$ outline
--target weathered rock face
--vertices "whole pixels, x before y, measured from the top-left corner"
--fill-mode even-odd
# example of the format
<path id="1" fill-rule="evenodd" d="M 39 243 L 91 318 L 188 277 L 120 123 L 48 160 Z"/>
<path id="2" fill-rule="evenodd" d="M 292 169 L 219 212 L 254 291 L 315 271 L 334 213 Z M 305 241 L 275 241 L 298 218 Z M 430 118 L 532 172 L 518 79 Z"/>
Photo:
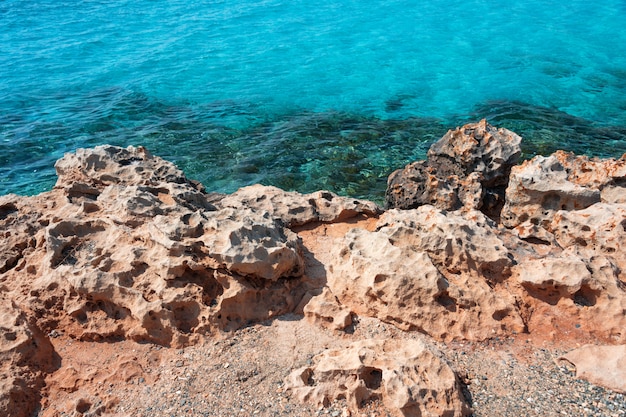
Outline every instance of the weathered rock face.
<path id="1" fill-rule="evenodd" d="M 219 203 L 220 207 L 231 207 L 237 209 L 250 209 L 263 211 L 271 213 L 273 217 L 281 220 L 286 226 L 291 227 L 301 226 L 313 222 L 338 222 L 352 218 L 359 214 L 374 216 L 379 214 L 383 211 L 373 202 L 357 200 L 345 197 L 340 197 L 327 191 L 320 191 L 305 195 L 295 192 L 288 192 L 275 187 L 256 185 L 242 188 L 230 195 L 223 198 Z"/>
<path id="2" fill-rule="evenodd" d="M 466 125 L 450 131 L 430 148 L 427 160 L 412 163 L 390 175 L 386 195 L 386 208 L 412 209 L 427 204 L 446 210 L 455 210 L 463 207 L 482 210 L 489 213 L 497 213 L 503 204 L 503 191 L 507 184 L 510 169 L 517 161 L 521 153 L 520 143 L 521 137 L 505 129 L 498 129 L 490 125 L 483 119 L 479 123 Z"/>
<path id="3" fill-rule="evenodd" d="M 453 417 L 469 415 L 471 410 L 465 404 L 456 377 L 448 365 L 444 362 L 421 342 L 416 340 L 407 341 L 385 340 L 364 340 L 340 350 L 326 351 L 315 357 L 312 365 L 293 371 L 287 384 L 289 389 L 299 398 L 317 405 L 327 405 L 337 398 L 346 398 L 356 410 L 370 399 L 382 399 L 388 409 L 398 417 L 423 417 L 448 416 Z"/>
<path id="4" fill-rule="evenodd" d="M 350 218 L 361 213 L 375 213 L 380 210 L 372 203 L 343 198 L 327 192 L 305 195 L 284 192 L 272 187 L 254 186 L 240 191 L 239 197 L 206 194 L 200 185 L 187 179 L 173 164 L 151 155 L 143 148 L 104 146 L 67 155 L 56 164 L 59 178 L 53 191 L 34 197 L 0 196 L 0 288 L 14 300 L 0 305 L 5 340 L 0 340 L 0 354 L 3 358 L 1 404 L 8 416 L 30 415 L 46 372 L 51 372 L 53 352 L 44 334 L 61 329 L 64 335 L 83 341 L 130 339 L 174 346 L 192 343 L 201 335 L 218 330 L 234 330 L 246 324 L 294 311 L 310 288 L 303 277 L 304 265 L 301 239 L 285 225 Z M 35 359 L 44 354 L 43 363 Z"/>
<path id="5" fill-rule="evenodd" d="M 549 251 L 550 257 L 520 258 L 514 269 L 514 279 L 524 287 L 525 293 L 542 302 L 533 305 L 534 312 L 529 321 L 529 331 L 546 324 L 534 321 L 541 316 L 554 327 L 569 327 L 569 322 L 585 323 L 586 331 L 614 341 L 622 341 L 626 335 L 623 329 L 626 324 L 624 290 L 626 259 L 623 252 L 626 209 L 622 200 L 626 190 L 623 186 L 626 172 L 626 160 L 598 160 L 559 151 L 548 157 L 536 157 L 512 169 L 510 181 L 506 193 L 506 203 L 501 214 L 502 223 L 523 239 Z"/>
<path id="6" fill-rule="evenodd" d="M 508 227 L 515 227 L 527 223 L 541 226 L 550 231 L 553 217 L 559 212 L 581 210 L 600 202 L 611 204 L 625 203 L 626 159 L 617 160 L 609 159 L 604 160 L 590 159 L 584 156 L 578 156 L 560 151 L 548 157 L 538 156 L 512 169 L 509 185 L 506 191 L 506 203 L 502 212 L 502 223 Z"/>
<path id="7" fill-rule="evenodd" d="M 243 188 L 230 196 L 207 194 L 201 185 L 187 179 L 176 167 L 141 148 L 99 147 L 67 155 L 57 163 L 59 179 L 53 191 L 32 197 L 0 196 L 0 411 L 22 409 L 22 404 L 36 404 L 46 373 L 53 372 L 58 360 L 47 335 L 61 329 L 64 336 L 81 341 L 136 340 L 172 346 L 190 345 L 202 337 L 293 312 L 345 335 L 358 330 L 359 317 L 369 317 L 442 340 L 481 340 L 523 332 L 547 334 L 556 339 L 591 337 L 608 344 L 626 342 L 626 240 L 625 160 L 593 160 L 564 153 L 535 158 L 513 169 L 501 218 L 487 209 L 489 192 L 497 196 L 518 153 L 519 137 L 505 130 L 492 128 L 485 121 L 452 131 L 431 149 L 429 162 L 407 167 L 427 174 L 422 180 L 416 177 L 402 180 L 398 172 L 392 175 L 388 197 L 406 202 L 406 210 L 390 209 L 383 213 L 375 204 L 339 196 L 323 191 L 305 195 L 257 185 Z M 292 392 L 318 403 L 345 395 L 357 406 L 365 399 L 380 398 L 399 415 L 463 415 L 467 410 L 432 352 L 396 341 L 367 341 L 340 352 L 320 356 L 317 366 L 296 374 Z M 396 361 L 391 352 L 413 364 L 413 351 L 435 368 L 425 389 L 419 372 Z M 409 194 L 420 197 L 419 203 L 407 203 Z M 335 358 L 344 358 L 346 367 L 336 367 Z M 24 415 L 7 411 L 8 416 Z"/>
<path id="8" fill-rule="evenodd" d="M 328 269 L 328 286 L 342 304 L 350 307 L 355 313 L 387 321 L 407 330 L 418 330 L 439 339 L 465 339 L 480 340 L 507 333 L 524 331 L 524 323 L 514 307 L 514 300 L 509 293 L 499 288 L 499 283 L 509 275 L 512 261 L 504 244 L 496 235 L 489 219 L 477 211 L 469 214 L 445 213 L 431 206 L 423 206 L 418 209 L 406 211 L 390 210 L 381 217 L 376 231 L 370 232 L 360 229 L 351 230 L 337 247 Z"/>
<path id="9" fill-rule="evenodd" d="M 2 292 L 0 292 L 0 414 L 9 417 L 25 417 L 33 415 L 40 398 L 39 392 L 44 385 L 45 374 L 54 370 L 60 363 L 50 343 L 19 307 Z"/>
<path id="10" fill-rule="evenodd" d="M 154 157 L 143 148 L 102 146 L 91 150 L 81 150 L 60 160 L 56 165 L 59 177 L 55 190 L 45 195 L 26 198 L 5 195 L 0 201 L 4 238 L 0 257 L 4 284 L 14 285 L 28 276 L 32 285 L 24 301 L 42 307 L 53 305 L 58 308 L 45 316 L 57 314 L 63 318 L 50 320 L 49 326 L 61 320 L 74 337 L 85 340 L 100 340 L 112 337 L 127 337 L 164 344 L 185 344 L 196 333 L 214 328 L 235 329 L 252 320 L 260 320 L 293 310 L 307 289 L 297 279 L 303 275 L 302 247 L 298 236 L 284 225 L 348 218 L 362 212 L 375 212 L 379 209 L 372 203 L 343 198 L 324 192 L 306 196 L 258 186 L 240 190 L 240 198 L 208 195 L 170 163 Z M 282 198 L 286 204 L 270 204 Z"/>
<path id="11" fill-rule="evenodd" d="M 614 343 L 623 343 L 626 339 L 624 328 L 626 324 L 626 294 L 621 271 L 610 258 L 600 255 L 588 257 L 570 248 L 557 255 L 536 259 L 523 259 L 513 269 L 512 281 L 521 284 L 523 291 L 520 295 L 527 303 L 523 310 L 528 319 L 527 324 L 529 333 L 542 331 L 574 333 L 578 331 L 582 334 L 594 335 L 599 340 L 607 340 Z"/>

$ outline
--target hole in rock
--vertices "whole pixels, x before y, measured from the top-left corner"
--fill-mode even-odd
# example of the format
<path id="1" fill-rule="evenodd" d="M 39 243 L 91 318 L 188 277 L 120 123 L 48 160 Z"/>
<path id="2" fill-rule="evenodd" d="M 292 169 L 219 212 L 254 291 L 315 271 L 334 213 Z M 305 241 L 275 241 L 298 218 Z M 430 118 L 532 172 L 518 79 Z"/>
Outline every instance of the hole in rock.
<path id="1" fill-rule="evenodd" d="M 96 212 L 100 210 L 100 206 L 98 204 L 92 203 L 88 203 L 86 201 L 83 205 L 83 211 L 86 213 L 92 213 Z"/>
<path id="2" fill-rule="evenodd" d="M 132 262 L 132 269 L 128 271 L 120 272 L 117 277 L 119 285 L 129 288 L 133 286 L 136 277 L 138 277 L 145 273 L 149 266 L 146 262 Z"/>
<path id="3" fill-rule="evenodd" d="M 99 190 L 88 185 L 83 183 L 73 183 L 66 191 L 68 199 L 71 203 L 76 204 L 82 202 L 91 202 L 96 201 L 100 194 Z"/>
<path id="4" fill-rule="evenodd" d="M 558 194 L 554 193 L 548 193 L 543 197 L 541 205 L 543 209 L 550 210 L 557 210 L 561 207 L 562 207 L 566 206 L 561 204 L 561 198 Z"/>
<path id="5" fill-rule="evenodd" d="M 44 304 L 45 309 L 48 310 L 52 310 L 54 306 L 58 306 L 62 311 L 62 300 L 58 297 L 52 296 L 52 297 L 45 299 Z"/>
<path id="6" fill-rule="evenodd" d="M 178 288 L 186 288 L 192 291 L 193 287 L 197 287 L 201 288 L 201 303 L 207 306 L 212 306 L 217 304 L 217 300 L 223 293 L 224 289 L 214 277 L 212 271 L 208 270 L 193 270 L 186 266 L 182 274 L 176 278 L 167 282 L 169 287 Z"/>
<path id="7" fill-rule="evenodd" d="M 501 321 L 502 320 L 506 317 L 508 316 L 509 312 L 508 310 L 497 310 L 492 314 L 492 318 L 497 321 Z"/>
<path id="8" fill-rule="evenodd" d="M 521 239 L 531 244 L 540 245 L 550 245 L 550 242 L 542 239 L 541 238 L 533 237 L 531 237 L 533 236 Z"/>
<path id="9" fill-rule="evenodd" d="M 450 297 L 446 290 L 445 291 L 435 296 L 435 301 L 442 306 L 447 310 L 451 312 L 455 312 L 456 310 L 456 301 L 454 298 Z"/>
<path id="10" fill-rule="evenodd" d="M 16 267 L 18 263 L 18 262 L 22 257 L 21 252 L 19 256 L 11 257 L 8 258 L 4 266 L 0 267 L 0 274 L 4 273 Z"/>
<path id="11" fill-rule="evenodd" d="M 77 402 L 76 407 L 76 411 L 79 413 L 83 414 L 89 411 L 92 405 L 90 402 L 84 399 L 81 399 Z"/>
<path id="12" fill-rule="evenodd" d="M 586 247 L 588 245 L 587 243 L 583 238 L 577 237 L 574 243 L 579 246 L 584 247 Z"/>
<path id="13" fill-rule="evenodd" d="M 579 306 L 584 307 L 594 306 L 597 302 L 597 298 L 600 292 L 596 290 L 591 289 L 588 285 L 582 285 L 580 289 L 574 294 L 573 299 L 574 303 Z"/>
<path id="14" fill-rule="evenodd" d="M 200 309 L 198 304 L 192 301 L 183 301 L 176 303 L 172 303 L 167 306 L 173 313 L 176 328 L 183 333 L 191 333 L 192 331 L 199 323 L 198 317 L 200 313 Z"/>
<path id="15" fill-rule="evenodd" d="M 382 370 L 377 368 L 371 367 L 364 367 L 361 371 L 359 376 L 364 382 L 366 387 L 372 390 L 376 390 L 379 389 L 382 381 Z"/>
<path id="16" fill-rule="evenodd" d="M 308 368 L 302 373 L 301 378 L 304 384 L 308 386 L 313 386 L 315 385 L 314 372 L 309 368 Z"/>
<path id="17" fill-rule="evenodd" d="M 539 287 L 531 285 L 524 285 L 525 290 L 527 291 L 529 295 L 551 305 L 556 305 L 560 299 L 561 295 L 559 291 L 553 286 Z M 546 283 L 546 285 L 550 284 L 552 285 L 555 283 Z"/>
<path id="18" fill-rule="evenodd" d="M 387 275 L 383 274 L 377 274 L 374 278 L 374 283 L 376 284 L 384 282 L 388 277 Z"/>
<path id="19" fill-rule="evenodd" d="M 72 315 L 78 322 L 83 323 L 87 322 L 88 317 L 85 311 L 81 309 L 73 313 L 72 314 Z"/>
<path id="20" fill-rule="evenodd" d="M 1 206 L 0 207 L 0 220 L 5 220 L 8 216 L 18 212 L 18 211 L 17 207 L 13 204 L 12 203 L 8 203 Z"/>
<path id="21" fill-rule="evenodd" d="M 82 309 L 73 313 L 72 316 L 82 323 L 87 322 L 92 315 L 114 320 L 124 320 L 129 314 L 128 310 L 109 301 L 103 300 L 97 300 L 96 302 L 88 301 Z"/>
<path id="22" fill-rule="evenodd" d="M 143 159 L 138 157 L 133 157 L 135 156 L 125 159 L 120 159 L 118 162 L 119 165 L 123 166 L 127 166 L 133 164 L 133 163 L 143 161 Z"/>

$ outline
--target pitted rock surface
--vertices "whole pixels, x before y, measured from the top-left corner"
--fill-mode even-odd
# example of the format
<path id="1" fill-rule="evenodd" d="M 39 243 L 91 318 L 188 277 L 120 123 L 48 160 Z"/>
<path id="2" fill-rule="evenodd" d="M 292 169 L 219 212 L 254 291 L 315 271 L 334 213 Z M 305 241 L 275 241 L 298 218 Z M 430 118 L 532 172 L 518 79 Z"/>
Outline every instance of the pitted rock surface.
<path id="1" fill-rule="evenodd" d="M 521 137 L 508 130 L 491 126 L 484 119 L 479 122 L 451 130 L 441 139 L 432 145 L 428 152 L 428 160 L 411 163 L 401 170 L 394 171 L 389 177 L 386 195 L 386 208 L 412 209 L 427 204 L 446 210 L 456 210 L 461 208 L 480 209 L 493 216 L 497 215 L 503 203 L 503 192 L 506 187 L 511 167 L 516 164 L 521 153 Z"/>
<path id="2" fill-rule="evenodd" d="M 374 398 L 382 399 L 388 410 L 398 417 L 429 417 L 442 416 L 459 417 L 469 415 L 471 411 L 464 403 L 458 383 L 450 367 L 422 342 L 418 340 L 405 341 L 385 340 L 363 340 L 339 350 L 326 351 L 314 357 L 312 365 L 293 371 L 288 380 L 288 387 L 295 395 L 303 400 L 321 406 L 327 405 L 337 398 L 346 398 L 356 410 L 365 402 Z"/>
<path id="3" fill-rule="evenodd" d="M 481 220 L 455 213 L 445 213 L 429 205 L 406 211 L 390 210 L 381 217 L 376 231 L 370 232 L 360 229 L 350 230 L 332 254 L 328 270 L 328 286 L 342 304 L 350 307 L 356 314 L 379 318 L 407 330 L 417 330 L 441 340 L 462 339 L 481 340 L 502 334 L 524 331 L 524 324 L 514 306 L 515 301 L 509 292 L 500 288 L 499 282 L 509 276 L 512 262 L 503 243 L 489 227 L 490 221 L 480 212 L 472 213 Z"/>
<path id="4" fill-rule="evenodd" d="M 423 180 L 409 179 L 395 190 L 428 190 L 418 208 L 381 210 L 375 204 L 322 191 L 306 195 L 258 185 L 243 188 L 231 195 L 210 194 L 171 164 L 141 148 L 104 146 L 69 154 L 57 163 L 59 179 L 53 191 L 30 197 L 0 196 L 0 357 L 0 414 L 12 417 L 32 414 L 37 403 L 45 404 L 54 380 L 61 394 L 89 387 L 89 375 L 75 376 L 50 343 L 58 337 L 78 343 L 111 344 L 121 341 L 179 348 L 227 334 L 236 334 L 256 323 L 288 317 L 307 317 L 311 327 L 333 333 L 337 357 L 351 358 L 353 349 L 375 352 L 372 361 L 335 373 L 339 384 L 318 367 L 309 371 L 325 377 L 324 384 L 308 383 L 293 391 L 319 402 L 321 398 L 349 398 L 356 409 L 360 400 L 377 398 L 395 413 L 466 413 L 467 404 L 446 394 L 424 403 L 412 393 L 421 386 L 411 369 L 395 366 L 388 357 L 388 345 L 403 352 L 406 346 L 395 340 L 368 342 L 354 339 L 365 319 L 392 327 L 412 341 L 430 336 L 439 342 L 474 342 L 522 335 L 572 345 L 590 338 L 606 345 L 626 343 L 626 288 L 624 160 L 599 160 L 558 152 L 549 157 L 539 157 L 513 168 L 502 214 L 488 208 L 501 197 L 519 141 L 513 133 L 488 126 L 485 121 L 453 130 L 429 154 L 433 161 L 452 164 L 438 171 L 426 162 L 413 167 L 428 174 Z M 435 398 L 434 391 L 457 396 L 443 377 L 422 398 Z M 299 341 L 318 337 L 313 333 L 283 343 L 290 353 L 299 350 Z M 134 376 L 142 373 L 126 359 L 113 367 Z M 380 387 L 360 376 L 373 369 L 381 369 Z M 385 391 L 382 381 L 401 381 L 394 389 Z M 69 413 L 89 409 L 81 399 Z M 115 409 L 114 399 L 104 408 Z"/>

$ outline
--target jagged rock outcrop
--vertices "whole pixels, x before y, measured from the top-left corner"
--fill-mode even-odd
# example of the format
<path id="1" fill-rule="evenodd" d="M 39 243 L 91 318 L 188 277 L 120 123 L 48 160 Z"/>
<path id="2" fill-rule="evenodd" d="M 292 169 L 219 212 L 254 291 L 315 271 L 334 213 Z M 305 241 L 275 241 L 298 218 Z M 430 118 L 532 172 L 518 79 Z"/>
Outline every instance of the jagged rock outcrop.
<path id="1" fill-rule="evenodd" d="M 65 336 L 85 341 L 103 341 L 124 338 L 175 346 L 191 343 L 201 335 L 218 329 L 233 330 L 249 323 L 293 311 L 310 289 L 302 278 L 304 267 L 301 239 L 286 225 L 348 219 L 361 213 L 375 213 L 379 211 L 375 204 L 341 197 L 325 192 L 304 195 L 284 192 L 272 187 L 255 186 L 240 190 L 239 197 L 207 194 L 201 185 L 189 180 L 172 164 L 152 155 L 145 148 L 101 146 L 67 155 L 55 164 L 59 177 L 54 190 L 38 196 L 22 197 L 11 195 L 0 197 L 0 269 L 0 286 L 15 299 L 10 305 L 1 305 L 2 316 L 14 324 L 7 323 L 2 354 L 14 359 L 4 361 L 2 394 L 3 408 L 31 410 L 15 405 L 24 402 L 33 407 L 47 368 L 22 357 L 35 358 L 47 340 L 44 334 L 61 329 Z"/>
<path id="2" fill-rule="evenodd" d="M 511 171 L 509 185 L 506 191 L 506 203 L 502 211 L 502 224 L 511 228 L 527 223 L 541 226 L 552 232 L 551 221 L 558 212 L 581 210 L 600 202 L 611 204 L 623 204 L 626 200 L 624 191 L 626 184 L 626 159 L 593 159 L 561 151 L 547 157 L 538 156 L 515 167 Z"/>
<path id="3" fill-rule="evenodd" d="M 296 193 L 286 193 L 272 187 L 255 186 L 240 191 L 240 199 L 206 194 L 201 186 L 187 179 L 173 164 L 152 156 L 143 148 L 103 146 L 67 155 L 56 164 L 59 178 L 54 190 L 44 195 L 32 197 L 4 196 L 0 202 L 4 239 L 1 254 L 4 282 L 21 282 L 25 273 L 31 282 L 29 294 L 23 301 L 39 306 L 56 306 L 47 316 L 60 315 L 47 325 L 61 321 L 71 335 L 82 340 L 101 340 L 113 337 L 127 337 L 164 344 L 185 344 L 196 333 L 214 328 L 235 329 L 252 320 L 260 320 L 293 310 L 308 289 L 297 280 L 303 273 L 302 246 L 298 236 L 285 225 L 348 218 L 362 212 L 373 213 L 378 210 L 374 204 L 340 197 L 324 192 L 306 196 Z M 259 204 L 285 198 L 285 205 Z"/>
<path id="4" fill-rule="evenodd" d="M 521 294 L 530 306 L 527 311 L 533 311 L 528 321 L 529 330 L 532 331 L 549 323 L 551 327 L 571 327 L 571 323 L 577 323 L 577 328 L 584 327 L 587 332 L 615 342 L 623 341 L 626 335 L 623 329 L 626 324 L 626 301 L 624 297 L 626 258 L 623 251 L 626 211 L 624 206 L 626 163 L 624 159 L 593 159 L 559 151 L 548 157 L 538 156 L 512 169 L 504 207 L 501 214 L 502 223 L 525 241 L 540 249 L 538 253 L 517 259 L 512 281 L 520 283 L 525 289 Z"/>
<path id="5" fill-rule="evenodd" d="M 0 196 L 0 354 L 1 358 L 0 411 L 36 402 L 47 373 L 54 372 L 58 359 L 47 335 L 60 331 L 76 341 L 134 340 L 181 347 L 221 331 L 232 331 L 252 323 L 294 312 L 343 335 L 358 331 L 359 317 L 369 317 L 442 340 L 481 340 L 524 332 L 547 334 L 551 338 L 593 338 L 608 344 L 626 342 L 626 237 L 626 160 L 596 160 L 560 152 L 510 168 L 519 154 L 519 136 L 481 121 L 450 132 L 430 149 L 429 161 L 413 164 L 391 175 L 387 204 L 403 208 L 383 211 L 374 204 L 322 191 L 306 195 L 258 185 L 246 187 L 230 195 L 210 194 L 171 164 L 140 148 L 103 146 L 67 155 L 56 164 L 59 176 L 54 190 L 34 197 Z M 320 355 L 316 366 L 299 372 L 292 392 L 320 403 L 345 395 L 356 406 L 368 398 L 380 398 L 400 415 L 438 415 L 446 410 L 460 416 L 467 410 L 446 373 L 437 364 L 428 389 L 422 387 L 419 372 L 396 361 L 389 352 L 420 351 L 428 364 L 437 363 L 428 349 L 398 341 L 367 341 L 338 352 Z M 335 358 L 344 358 L 346 367 L 335 368 Z M 397 357 L 412 363 L 417 357 L 408 355 Z M 8 417 L 24 415 L 10 411 Z"/>
<path id="6" fill-rule="evenodd" d="M 469 415 L 471 411 L 466 405 L 454 373 L 449 366 L 419 340 L 363 340 L 340 350 L 328 350 L 314 357 L 312 365 L 292 371 L 287 386 L 299 399 L 322 406 L 327 405 L 336 399 L 345 398 L 356 410 L 372 399 L 382 399 L 388 410 L 398 417 L 427 417 L 444 416 L 457 417 Z"/>
<path id="7" fill-rule="evenodd" d="M 483 340 L 497 335 L 523 331 L 524 325 L 514 306 L 515 301 L 509 293 L 499 288 L 499 283 L 509 275 L 512 261 L 504 244 L 494 232 L 492 222 L 480 212 L 465 214 L 443 212 L 431 206 L 423 206 L 417 209 L 405 211 L 390 210 L 379 219 L 377 230 L 372 232 L 360 229 L 350 231 L 336 248 L 329 265 L 328 286 L 341 303 L 359 315 L 377 317 L 407 330 L 417 330 L 442 340 L 459 339 Z"/>
<path id="8" fill-rule="evenodd" d="M 503 192 L 506 187 L 511 167 L 516 164 L 521 153 L 521 137 L 506 129 L 492 127 L 484 119 L 479 122 L 448 131 L 444 137 L 432 145 L 428 152 L 428 160 L 413 162 L 402 169 L 394 172 L 389 176 L 386 194 L 386 208 L 412 209 L 427 204 L 446 210 L 454 210 L 464 207 L 474 209 L 480 209 L 496 217 L 503 203 Z"/>

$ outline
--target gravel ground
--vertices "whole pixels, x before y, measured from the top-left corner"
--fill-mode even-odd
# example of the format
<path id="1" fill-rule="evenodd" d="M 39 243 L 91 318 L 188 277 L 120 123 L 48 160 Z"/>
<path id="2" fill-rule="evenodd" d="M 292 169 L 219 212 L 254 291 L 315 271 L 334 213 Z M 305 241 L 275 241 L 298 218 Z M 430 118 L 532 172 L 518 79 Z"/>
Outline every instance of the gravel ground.
<path id="1" fill-rule="evenodd" d="M 576 378 L 574 370 L 557 359 L 566 351 L 526 346 L 519 346 L 520 342 L 512 339 L 503 342 L 457 345 L 447 350 L 446 357 L 468 389 L 465 394 L 475 411 L 475 417 L 493 416 L 626 416 L 626 396 Z"/>
<path id="2" fill-rule="evenodd" d="M 63 358 L 63 367 L 49 378 L 40 416 L 113 415 L 155 417 L 190 416 L 331 416 L 335 417 L 358 416 L 376 417 L 391 416 L 379 402 L 368 403 L 361 410 L 349 410 L 345 402 L 340 401 L 322 409 L 297 402 L 285 390 L 284 381 L 291 370 L 307 364 L 313 356 L 324 349 L 341 346 L 360 338 L 425 338 L 420 334 L 402 332 L 394 327 L 371 319 L 360 319 L 351 333 L 335 333 L 312 325 L 298 316 L 290 315 L 268 322 L 251 326 L 235 332 L 211 335 L 204 343 L 182 349 L 174 349 L 125 341 L 114 343 L 82 343 L 60 337 L 54 340 L 56 349 Z M 626 396 L 577 379 L 571 369 L 556 360 L 566 350 L 537 347 L 537 342 L 518 337 L 481 343 L 454 343 L 446 345 L 427 341 L 434 349 L 439 350 L 459 376 L 475 417 L 562 416 L 626 416 Z"/>

